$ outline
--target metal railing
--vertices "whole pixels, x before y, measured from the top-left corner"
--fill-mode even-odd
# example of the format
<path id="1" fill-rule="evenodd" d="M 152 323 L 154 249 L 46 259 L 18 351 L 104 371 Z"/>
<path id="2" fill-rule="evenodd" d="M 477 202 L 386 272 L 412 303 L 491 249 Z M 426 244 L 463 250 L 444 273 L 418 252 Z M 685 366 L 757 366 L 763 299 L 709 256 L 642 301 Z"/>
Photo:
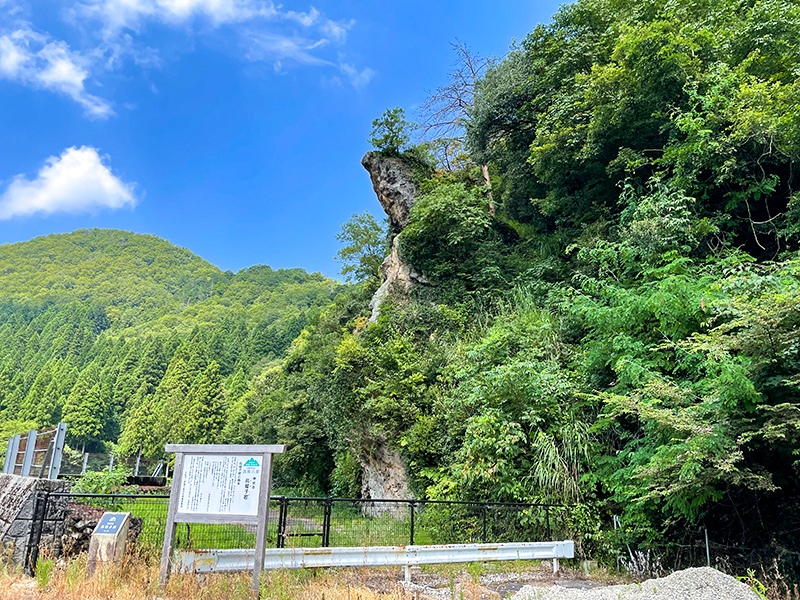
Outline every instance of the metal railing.
<path id="1" fill-rule="evenodd" d="M 418 500 L 347 499 L 336 498 L 273 497 L 272 502 L 278 506 L 276 547 L 283 548 L 290 544 L 295 547 L 319 546 L 323 547 L 508 542 L 551 540 L 554 533 L 564 533 L 563 506 L 544 504 Z"/>
<path id="2" fill-rule="evenodd" d="M 32 430 L 27 433 L 15 435 L 8 442 L 3 469 L 3 473 L 19 475 L 26 477 L 31 476 L 42 478 L 57 479 L 60 472 L 66 427 L 66 423 L 60 423 L 55 426 L 40 430 Z"/>
<path id="3" fill-rule="evenodd" d="M 309 548 L 274 548 L 266 550 L 263 569 L 295 569 L 327 567 L 356 567 L 405 566 L 405 580 L 411 581 L 410 567 L 418 565 L 475 562 L 519 560 L 552 560 L 554 573 L 559 572 L 559 559 L 574 559 L 574 542 L 570 540 L 557 541 L 481 544 L 464 544 L 350 547 L 335 547 L 323 552 Z M 194 551 L 180 551 L 174 569 L 179 572 L 197 573 L 251 571 L 255 563 L 255 551 L 247 549 L 226 550 Z"/>
<path id="4" fill-rule="evenodd" d="M 516 503 L 362 499 L 273 496 L 270 500 L 267 531 L 268 545 L 277 548 L 348 547 L 517 542 L 536 542 L 570 538 L 564 518 L 566 507 L 557 505 Z M 130 512 L 133 518 L 132 541 L 138 553 L 159 553 L 163 541 L 169 498 L 167 494 L 123 494 L 41 493 L 31 525 L 28 563 L 34 563 L 45 530 L 55 556 L 83 549 L 74 547 L 70 531 L 91 526 L 105 511 Z M 222 525 L 181 523 L 178 527 L 175 546 L 177 550 L 232 549 L 249 549 L 256 545 L 253 526 L 229 524 Z"/>

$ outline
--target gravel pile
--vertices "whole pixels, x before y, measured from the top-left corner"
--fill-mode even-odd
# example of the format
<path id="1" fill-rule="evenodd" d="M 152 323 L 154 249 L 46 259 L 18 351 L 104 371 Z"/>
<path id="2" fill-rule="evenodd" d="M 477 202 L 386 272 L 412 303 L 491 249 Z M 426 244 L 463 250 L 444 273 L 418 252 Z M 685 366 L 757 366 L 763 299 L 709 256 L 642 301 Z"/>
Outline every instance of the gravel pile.
<path id="1" fill-rule="evenodd" d="M 557 585 L 549 588 L 526 586 L 513 596 L 513 600 L 759 600 L 758 596 L 745 584 L 728 575 L 707 567 L 682 570 L 660 579 L 651 579 L 639 584 L 620 585 L 591 589 L 573 589 L 561 588 Z"/>

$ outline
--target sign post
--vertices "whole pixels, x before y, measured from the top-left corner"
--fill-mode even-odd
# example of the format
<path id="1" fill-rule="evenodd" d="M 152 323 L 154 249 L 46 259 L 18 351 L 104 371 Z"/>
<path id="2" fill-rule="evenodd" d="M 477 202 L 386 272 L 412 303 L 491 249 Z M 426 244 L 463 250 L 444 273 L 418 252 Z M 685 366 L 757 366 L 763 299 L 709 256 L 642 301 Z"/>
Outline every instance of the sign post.
<path id="1" fill-rule="evenodd" d="M 176 453 L 160 570 L 159 582 L 162 587 L 166 585 L 172 568 L 172 556 L 177 523 L 204 523 L 213 524 L 232 523 L 256 525 L 256 542 L 252 589 L 257 592 L 259 588 L 259 578 L 264 562 L 272 467 L 272 455 L 285 452 L 285 445 L 205 445 L 167 444 L 166 452 Z"/>

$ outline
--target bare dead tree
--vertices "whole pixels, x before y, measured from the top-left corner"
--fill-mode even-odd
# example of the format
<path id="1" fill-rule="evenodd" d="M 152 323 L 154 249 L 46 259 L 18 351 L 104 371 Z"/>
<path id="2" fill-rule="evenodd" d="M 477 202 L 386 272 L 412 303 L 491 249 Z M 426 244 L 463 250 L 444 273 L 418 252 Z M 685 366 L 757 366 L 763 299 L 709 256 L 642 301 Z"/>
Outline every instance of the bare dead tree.
<path id="1" fill-rule="evenodd" d="M 476 84 L 483 75 L 490 64 L 490 60 L 470 52 L 465 44 L 457 40 L 451 44 L 457 56 L 453 69 L 448 75 L 448 85 L 437 88 L 420 108 L 420 112 L 423 138 L 439 140 L 442 144 L 441 157 L 447 169 L 451 168 L 450 162 L 454 149 L 461 149 L 465 138 L 464 123 L 468 118 L 470 109 L 474 106 Z M 479 165 L 486 185 L 489 190 L 490 212 L 494 216 L 495 210 L 487 164 Z"/>

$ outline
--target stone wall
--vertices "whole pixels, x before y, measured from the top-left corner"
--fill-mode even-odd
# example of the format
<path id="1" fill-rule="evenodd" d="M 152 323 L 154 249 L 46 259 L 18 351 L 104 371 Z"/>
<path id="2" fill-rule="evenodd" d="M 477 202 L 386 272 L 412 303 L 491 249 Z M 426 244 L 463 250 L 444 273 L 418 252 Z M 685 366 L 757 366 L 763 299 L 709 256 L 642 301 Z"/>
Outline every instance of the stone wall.
<path id="1" fill-rule="evenodd" d="M 69 492 L 70 482 L 51 480 L 7 474 L 0 474 L 0 543 L 13 545 L 13 561 L 20 566 L 24 564 L 35 516 L 37 494 L 43 498 L 45 492 Z M 67 503 L 66 498 L 50 498 L 47 504 L 47 509 L 41 535 L 40 546 L 52 546 L 57 540 L 57 535 L 64 521 Z M 45 507 L 39 506 L 40 511 Z"/>

